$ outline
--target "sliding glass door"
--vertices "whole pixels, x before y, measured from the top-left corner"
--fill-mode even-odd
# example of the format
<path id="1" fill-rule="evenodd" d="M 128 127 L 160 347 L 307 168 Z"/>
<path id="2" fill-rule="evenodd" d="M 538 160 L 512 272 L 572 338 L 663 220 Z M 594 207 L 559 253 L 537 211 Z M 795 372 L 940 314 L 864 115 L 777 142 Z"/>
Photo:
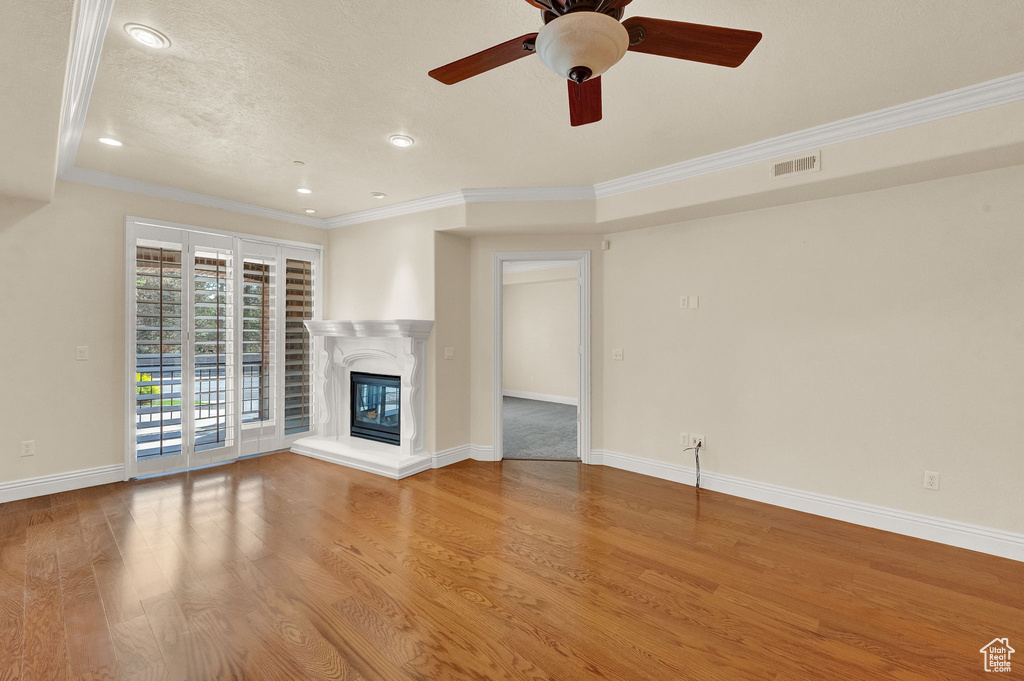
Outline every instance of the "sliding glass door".
<path id="1" fill-rule="evenodd" d="M 294 440 L 308 433 L 312 424 L 312 348 L 303 321 L 315 317 L 319 297 L 315 295 L 320 251 L 198 230 L 128 220 L 129 310 L 129 386 L 128 466 L 131 477 L 205 466 L 287 447 Z"/>

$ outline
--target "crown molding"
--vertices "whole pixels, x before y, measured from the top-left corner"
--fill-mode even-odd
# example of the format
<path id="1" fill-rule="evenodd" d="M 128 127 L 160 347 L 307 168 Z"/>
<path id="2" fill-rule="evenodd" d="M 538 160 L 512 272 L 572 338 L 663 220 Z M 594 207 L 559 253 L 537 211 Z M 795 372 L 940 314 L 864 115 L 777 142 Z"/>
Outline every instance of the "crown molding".
<path id="1" fill-rule="evenodd" d="M 457 190 L 449 193 L 402 202 L 391 205 L 333 217 L 325 220 L 325 228 L 334 228 L 353 225 L 453 206 L 465 205 L 466 201 L 461 190 Z"/>
<path id="2" fill-rule="evenodd" d="M 466 204 L 483 203 L 522 202 L 565 201 L 592 201 L 596 199 L 595 188 L 589 185 L 581 186 L 540 187 L 522 188 L 462 189 Z"/>
<path id="3" fill-rule="evenodd" d="M 80 167 L 73 167 L 62 175 L 60 179 L 164 199 L 262 217 L 292 223 L 321 228 L 325 228 L 325 219 L 303 216 L 283 211 L 190 191 Z"/>
<path id="4" fill-rule="evenodd" d="M 311 217 L 83 168 L 75 165 L 114 0 L 80 0 L 71 52 L 62 112 L 57 178 L 309 226 L 330 229 L 387 219 L 447 207 L 481 203 L 563 201 L 592 201 L 803 152 L 1018 101 L 1024 100 L 1024 72 L 740 147 L 589 186 L 475 189 L 466 189 L 323 219 Z"/>
<path id="5" fill-rule="evenodd" d="M 333 228 L 354 225 L 447 207 L 481 203 L 520 202 L 565 201 L 595 200 L 596 199 L 593 186 L 569 186 L 559 187 L 468 189 L 458 190 L 439 195 L 412 200 L 326 219 L 326 228 Z"/>
<path id="6" fill-rule="evenodd" d="M 901 129 L 1024 99 L 1024 72 L 945 93 L 811 128 L 718 153 L 596 184 L 595 192 L 598 199 L 644 189 L 785 156 Z"/>
<path id="7" fill-rule="evenodd" d="M 95 80 L 99 65 L 105 35 L 110 21 L 114 0 L 80 0 L 73 39 L 69 56 L 68 71 L 61 115 L 61 128 L 58 155 L 58 177 L 74 168 Z"/>

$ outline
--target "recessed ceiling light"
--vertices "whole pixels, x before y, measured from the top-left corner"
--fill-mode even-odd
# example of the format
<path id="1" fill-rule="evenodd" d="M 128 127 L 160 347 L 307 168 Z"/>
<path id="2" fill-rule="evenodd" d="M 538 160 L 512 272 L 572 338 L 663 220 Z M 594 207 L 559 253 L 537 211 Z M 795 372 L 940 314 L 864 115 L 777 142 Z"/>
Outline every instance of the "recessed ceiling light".
<path id="1" fill-rule="evenodd" d="M 312 193 L 312 190 L 311 190 L 307 188 L 299 188 L 298 187 L 297 192 L 301 194 L 307 194 L 307 195 Z"/>
<path id="2" fill-rule="evenodd" d="M 168 37 L 159 31 L 150 27 L 134 23 L 129 23 L 124 26 L 125 32 L 134 40 L 147 47 L 155 49 L 163 49 L 168 47 L 172 44 Z"/>
<path id="3" fill-rule="evenodd" d="M 105 138 L 99 138 L 99 142 L 103 144 L 115 147 L 123 146 L 123 143 L 120 141 L 112 138 L 108 138 L 104 137 Z"/>
<path id="4" fill-rule="evenodd" d="M 380 192 L 373 192 L 369 195 L 376 199 L 381 200 L 387 197 L 388 196 L 384 193 Z"/>
<path id="5" fill-rule="evenodd" d="M 404 135 L 392 135 L 388 140 L 394 145 L 400 147 L 409 147 L 416 143 L 414 139 L 408 136 Z"/>
<path id="6" fill-rule="evenodd" d="M 306 213 L 311 215 L 316 213 L 317 211 L 313 209 L 308 209 L 304 211 L 306 212 Z"/>

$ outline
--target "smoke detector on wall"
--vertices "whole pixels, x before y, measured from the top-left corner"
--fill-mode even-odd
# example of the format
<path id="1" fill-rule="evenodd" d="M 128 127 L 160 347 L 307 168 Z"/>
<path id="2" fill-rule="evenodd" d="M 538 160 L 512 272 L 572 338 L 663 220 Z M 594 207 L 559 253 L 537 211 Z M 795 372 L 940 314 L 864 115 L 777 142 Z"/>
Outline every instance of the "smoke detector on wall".
<path id="1" fill-rule="evenodd" d="M 774 179 L 817 172 L 821 171 L 821 151 L 814 151 L 775 160 L 770 163 L 770 178 Z"/>

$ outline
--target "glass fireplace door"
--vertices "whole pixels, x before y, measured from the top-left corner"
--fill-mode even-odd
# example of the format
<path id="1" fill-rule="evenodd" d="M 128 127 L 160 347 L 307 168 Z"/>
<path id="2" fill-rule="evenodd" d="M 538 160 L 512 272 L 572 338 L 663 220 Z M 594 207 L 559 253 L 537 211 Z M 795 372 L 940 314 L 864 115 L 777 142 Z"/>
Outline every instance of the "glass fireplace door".
<path id="1" fill-rule="evenodd" d="M 401 416 L 400 403 L 400 377 L 390 376 L 351 372 L 351 436 L 393 444 L 400 444 L 400 420 Z"/>

